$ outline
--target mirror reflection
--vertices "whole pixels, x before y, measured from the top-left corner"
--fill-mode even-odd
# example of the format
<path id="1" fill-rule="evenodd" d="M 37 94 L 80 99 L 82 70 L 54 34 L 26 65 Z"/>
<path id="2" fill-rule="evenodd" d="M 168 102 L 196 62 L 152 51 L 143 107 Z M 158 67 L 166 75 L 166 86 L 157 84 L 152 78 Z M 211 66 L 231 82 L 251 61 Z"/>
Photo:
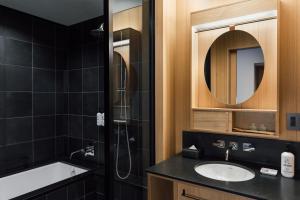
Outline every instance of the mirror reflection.
<path id="1" fill-rule="evenodd" d="M 208 87 L 212 95 L 219 101 L 226 104 L 234 105 L 242 103 L 250 99 L 258 88 L 262 80 L 264 72 L 264 58 L 262 48 L 256 39 L 248 33 L 243 31 L 234 30 L 225 33 L 218 37 L 211 46 L 206 56 L 204 71 L 205 79 Z"/>

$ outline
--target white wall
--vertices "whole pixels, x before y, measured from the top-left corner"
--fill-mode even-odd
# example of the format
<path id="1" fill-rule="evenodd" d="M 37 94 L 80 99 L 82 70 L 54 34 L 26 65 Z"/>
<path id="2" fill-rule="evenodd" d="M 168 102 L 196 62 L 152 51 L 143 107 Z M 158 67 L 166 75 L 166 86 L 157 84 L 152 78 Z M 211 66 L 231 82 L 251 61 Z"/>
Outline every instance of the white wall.
<path id="1" fill-rule="evenodd" d="M 237 103 L 245 102 L 248 99 L 254 94 L 255 90 L 255 85 L 254 64 L 257 63 L 262 63 L 264 62 L 263 53 L 261 49 L 262 48 L 253 48 L 249 49 L 242 49 L 237 51 L 237 99 L 236 97 Z"/>

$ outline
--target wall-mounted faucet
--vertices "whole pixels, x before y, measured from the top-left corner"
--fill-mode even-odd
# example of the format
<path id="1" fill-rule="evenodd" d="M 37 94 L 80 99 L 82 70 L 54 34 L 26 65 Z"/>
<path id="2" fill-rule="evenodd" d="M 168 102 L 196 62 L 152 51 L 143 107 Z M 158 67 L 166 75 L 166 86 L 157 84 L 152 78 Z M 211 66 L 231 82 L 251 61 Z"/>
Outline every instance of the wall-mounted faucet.
<path id="1" fill-rule="evenodd" d="M 88 146 L 86 147 L 84 148 L 86 149 L 80 149 L 75 151 L 71 153 L 69 159 L 71 160 L 74 155 L 78 153 L 82 154 L 86 157 L 90 156 L 93 157 L 95 156 L 95 152 L 94 148 L 95 150 L 94 146 Z"/>
<path id="2" fill-rule="evenodd" d="M 246 152 L 254 152 L 255 151 L 255 147 L 250 143 L 243 143 L 243 151 Z"/>
<path id="3" fill-rule="evenodd" d="M 225 141 L 223 140 L 217 140 L 216 142 L 212 143 L 212 145 L 218 148 L 225 148 Z"/>
<path id="4" fill-rule="evenodd" d="M 77 150 L 71 153 L 69 159 L 71 160 L 74 155 L 78 153 L 82 153 L 81 154 L 85 153 L 85 150 L 84 149 L 81 149 Z"/>

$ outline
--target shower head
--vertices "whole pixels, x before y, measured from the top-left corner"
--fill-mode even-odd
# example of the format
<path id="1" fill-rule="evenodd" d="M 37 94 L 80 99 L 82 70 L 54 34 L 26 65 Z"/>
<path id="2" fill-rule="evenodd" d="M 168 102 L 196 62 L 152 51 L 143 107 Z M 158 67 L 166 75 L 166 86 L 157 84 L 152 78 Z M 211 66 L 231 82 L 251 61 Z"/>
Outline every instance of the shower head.
<path id="1" fill-rule="evenodd" d="M 100 32 L 104 32 L 104 23 L 103 23 L 98 27 L 100 28 L 94 29 L 90 31 L 91 35 L 96 36 L 98 36 L 102 33 Z"/>

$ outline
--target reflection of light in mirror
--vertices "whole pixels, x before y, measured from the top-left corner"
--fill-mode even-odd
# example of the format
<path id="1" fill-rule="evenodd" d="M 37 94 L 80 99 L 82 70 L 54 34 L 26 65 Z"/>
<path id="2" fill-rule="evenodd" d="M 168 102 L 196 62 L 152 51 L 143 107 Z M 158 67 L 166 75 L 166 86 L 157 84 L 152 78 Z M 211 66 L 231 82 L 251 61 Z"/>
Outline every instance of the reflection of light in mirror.
<path id="1" fill-rule="evenodd" d="M 142 0 L 113 0 L 112 7 L 113 13 L 115 13 L 125 10 L 135 7 L 140 6 L 144 3 L 143 2 Z"/>
<path id="2" fill-rule="evenodd" d="M 233 18 L 221 20 L 213 22 L 201 24 L 192 27 L 194 32 L 198 32 L 216 29 L 220 28 L 224 28 L 230 26 L 231 26 L 259 21 L 275 18 L 277 17 L 277 10 L 271 10 L 273 11 L 262 12 L 249 15 Z"/>

